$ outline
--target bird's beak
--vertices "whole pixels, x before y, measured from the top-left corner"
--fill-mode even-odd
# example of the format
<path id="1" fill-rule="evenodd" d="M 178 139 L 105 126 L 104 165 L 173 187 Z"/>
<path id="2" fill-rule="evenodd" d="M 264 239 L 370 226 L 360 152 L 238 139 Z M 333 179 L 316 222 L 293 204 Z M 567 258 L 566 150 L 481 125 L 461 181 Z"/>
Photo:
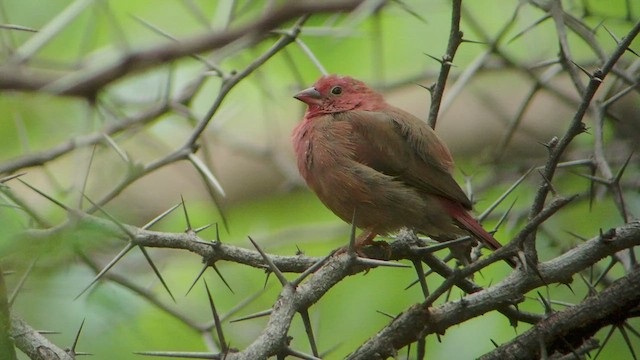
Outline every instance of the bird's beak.
<path id="1" fill-rule="evenodd" d="M 293 97 L 309 105 L 321 105 L 322 103 L 322 99 L 321 94 L 314 88 L 312 87 L 301 91 L 295 95 Z"/>

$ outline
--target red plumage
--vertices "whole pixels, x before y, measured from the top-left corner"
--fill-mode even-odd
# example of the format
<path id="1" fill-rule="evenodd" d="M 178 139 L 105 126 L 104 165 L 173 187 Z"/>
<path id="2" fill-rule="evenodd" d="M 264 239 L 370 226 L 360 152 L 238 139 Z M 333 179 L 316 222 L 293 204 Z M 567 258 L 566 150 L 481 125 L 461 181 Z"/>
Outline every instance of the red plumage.
<path id="1" fill-rule="evenodd" d="M 447 147 L 427 124 L 414 116 L 385 102 L 382 96 L 359 81 L 348 77 L 330 75 L 321 77 L 311 88 L 302 91 L 294 97 L 309 105 L 303 120 L 295 129 L 292 138 L 300 174 L 325 205 L 344 221 L 350 222 L 356 209 L 355 225 L 365 231 L 359 240 L 367 242 L 377 234 L 384 235 L 406 227 L 441 241 L 448 240 L 470 234 L 495 251 L 500 245 L 468 212 L 473 205 L 451 175 L 454 163 Z M 469 246 L 462 250 L 454 248 L 454 255 L 464 262 L 468 262 Z"/>

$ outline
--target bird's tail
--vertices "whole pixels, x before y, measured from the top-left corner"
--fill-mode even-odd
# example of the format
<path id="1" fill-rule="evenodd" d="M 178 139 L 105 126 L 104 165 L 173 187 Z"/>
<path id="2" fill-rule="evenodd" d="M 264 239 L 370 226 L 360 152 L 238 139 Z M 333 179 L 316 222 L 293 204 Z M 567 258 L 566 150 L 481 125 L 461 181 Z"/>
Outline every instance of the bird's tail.
<path id="1" fill-rule="evenodd" d="M 470 233 L 489 248 L 494 251 L 502 247 L 502 245 L 475 220 L 461 205 L 452 201 L 442 198 L 441 202 L 447 211 L 459 225 L 462 228 Z M 517 264 L 513 259 L 508 258 L 504 260 L 513 268 L 515 268 Z"/>

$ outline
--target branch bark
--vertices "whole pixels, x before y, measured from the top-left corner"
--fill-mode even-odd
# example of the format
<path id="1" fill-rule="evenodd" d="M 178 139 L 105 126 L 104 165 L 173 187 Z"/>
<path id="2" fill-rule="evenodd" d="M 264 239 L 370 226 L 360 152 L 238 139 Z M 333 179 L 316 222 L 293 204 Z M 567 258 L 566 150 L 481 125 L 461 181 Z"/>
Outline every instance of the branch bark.
<path id="1" fill-rule="evenodd" d="M 366 342 L 349 357 L 350 360 L 380 358 L 390 357 L 399 349 L 429 334 L 443 334 L 448 328 L 493 310 L 521 302 L 525 293 L 538 287 L 554 283 L 570 283 L 572 275 L 589 267 L 598 261 L 619 251 L 630 247 L 640 245 L 640 222 L 635 222 L 613 230 L 611 239 L 594 238 L 554 259 L 538 265 L 538 275 L 521 271 L 515 271 L 499 283 L 482 291 L 471 294 L 459 300 L 432 308 L 426 308 L 421 304 L 413 306 L 393 320 L 390 324 Z"/>
<path id="2" fill-rule="evenodd" d="M 306 14 L 323 13 L 331 13 L 354 10 L 363 0 L 336 1 L 291 1 L 269 12 L 257 20 L 245 26 L 220 32 L 207 33 L 170 43 L 156 46 L 143 50 L 135 50 L 124 55 L 112 62 L 99 68 L 91 68 L 69 73 L 60 77 L 49 77 L 44 74 L 27 73 L 22 71 L 18 71 L 12 66 L 6 66 L 0 69 L 0 90 L 36 91 L 40 92 L 45 91 L 60 95 L 78 96 L 92 99 L 96 96 L 97 92 L 111 83 L 129 74 L 165 64 L 184 57 L 220 48 L 242 38 L 248 38 L 254 43 L 270 35 L 270 31 L 286 22 Z"/>
<path id="3" fill-rule="evenodd" d="M 30 326 L 25 321 L 13 315 L 11 319 L 12 329 L 12 335 L 18 348 L 33 360 L 73 360 L 73 357 L 63 350 L 51 342 Z"/>
<path id="4" fill-rule="evenodd" d="M 629 312 L 640 304 L 640 267 L 636 269 L 614 282 L 610 287 L 578 304 L 567 309 L 553 314 L 513 340 L 497 348 L 493 351 L 481 357 L 482 360 L 515 359 L 540 359 L 542 347 L 549 355 L 558 352 L 564 354 L 568 353 L 572 350 L 580 347 L 598 331 L 602 328 L 610 325 L 617 326 L 630 317 Z"/>

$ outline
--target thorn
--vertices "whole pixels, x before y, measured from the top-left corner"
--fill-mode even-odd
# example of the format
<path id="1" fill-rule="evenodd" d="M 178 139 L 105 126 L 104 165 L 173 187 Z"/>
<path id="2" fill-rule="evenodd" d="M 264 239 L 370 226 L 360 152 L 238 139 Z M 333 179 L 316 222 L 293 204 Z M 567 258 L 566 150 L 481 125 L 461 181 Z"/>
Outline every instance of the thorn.
<path id="1" fill-rule="evenodd" d="M 497 232 L 497 231 L 507 218 L 510 213 L 512 210 L 517 200 L 517 198 L 514 200 L 503 214 L 497 223 L 492 232 L 493 233 Z"/>
<path id="2" fill-rule="evenodd" d="M 351 225 L 350 232 L 350 239 L 348 249 L 348 253 L 351 258 L 353 258 L 357 257 L 356 250 L 356 234 L 355 236 L 356 228 L 355 224 L 356 222 L 356 216 L 357 208 L 354 208 Z"/>
<path id="3" fill-rule="evenodd" d="M 472 238 L 469 236 L 464 236 L 459 238 L 452 240 L 445 241 L 437 244 L 424 247 L 412 247 L 412 250 L 416 252 L 419 255 L 429 254 L 446 248 L 449 248 L 456 245 L 467 242 L 472 241 Z"/>
<path id="4" fill-rule="evenodd" d="M 614 227 L 610 229 L 605 232 L 604 233 L 601 227 L 599 230 L 599 240 L 606 243 L 606 242 L 610 242 L 614 240 L 616 236 L 616 231 Z"/>
<path id="5" fill-rule="evenodd" d="M 407 5 L 404 1 L 398 0 L 394 0 L 395 3 L 401 7 L 401 8 L 424 24 L 428 24 L 428 21 L 423 16 L 413 9 Z"/>
<path id="6" fill-rule="evenodd" d="M 226 354 L 228 352 L 227 343 L 226 343 L 222 329 L 222 325 L 218 314 L 216 310 L 214 302 L 212 297 L 211 292 L 205 279 L 204 282 L 210 306 L 213 316 L 218 337 L 222 352 Z"/>
<path id="7" fill-rule="evenodd" d="M 552 17 L 552 16 L 548 14 L 543 17 L 539 19 L 518 33 L 510 39 L 507 43 L 508 44 L 509 44 L 519 38 L 523 35 L 543 22 Z"/>
<path id="8" fill-rule="evenodd" d="M 596 183 L 593 181 L 590 182 L 589 191 L 589 211 L 592 211 L 593 207 L 593 204 L 595 200 L 596 192 Z M 591 173 L 590 175 L 594 178 L 597 170 L 597 167 L 594 163 L 590 168 Z"/>
<path id="9" fill-rule="evenodd" d="M 593 287 L 595 288 L 605 277 L 608 273 L 618 262 L 618 261 L 615 257 L 611 257 L 611 260 L 607 266 L 600 275 L 593 283 Z"/>
<path id="10" fill-rule="evenodd" d="M 545 314 L 549 315 L 553 313 L 554 313 L 554 311 L 551 305 L 545 297 L 538 291 L 536 291 L 543 305 L 545 310 Z"/>
<path id="11" fill-rule="evenodd" d="M 585 278 L 582 274 L 583 273 L 579 273 L 579 275 L 587 287 L 588 289 L 588 295 L 586 296 L 592 296 L 597 294 L 598 293 L 594 285 Z"/>
<path id="12" fill-rule="evenodd" d="M 188 155 L 188 159 L 205 178 L 208 182 L 222 197 L 226 197 L 226 193 L 220 183 L 215 177 L 205 164 L 191 151 Z"/>
<path id="13" fill-rule="evenodd" d="M 165 217 L 172 212 L 178 207 L 182 204 L 178 203 L 162 213 L 153 219 L 143 226 L 142 225 L 142 229 L 147 230 Z"/>
<path id="14" fill-rule="evenodd" d="M 233 290 L 230 286 L 229 284 L 221 273 L 218 269 L 214 262 L 213 264 L 212 262 L 211 266 L 222 281 L 232 294 L 235 294 Z"/>
<path id="15" fill-rule="evenodd" d="M 413 264 L 417 274 L 419 283 L 420 283 L 423 294 L 425 298 L 426 299 L 429 295 L 429 290 L 426 281 L 425 275 L 423 270 L 422 263 L 420 260 L 412 260 Z"/>
<path id="16" fill-rule="evenodd" d="M 185 294 L 185 296 L 187 296 L 193 288 L 204 273 L 208 267 L 208 263 L 205 263 L 198 274 L 195 279 L 190 286 Z"/>
<path id="17" fill-rule="evenodd" d="M 156 276 L 160 281 L 163 286 L 173 301 L 176 302 L 176 301 L 173 295 L 161 274 L 149 255 L 147 251 L 143 246 L 139 245 L 138 246 L 149 264 L 153 270 Z"/>
<path id="18" fill-rule="evenodd" d="M 214 224 L 208 224 L 206 225 L 205 225 L 201 227 L 197 228 L 194 230 L 193 230 L 196 234 L 202 231 L 207 229 L 213 225 Z"/>
<path id="19" fill-rule="evenodd" d="M 72 209 L 68 207 L 59 201 L 48 195 L 36 188 L 27 183 L 21 179 L 16 177 L 18 181 L 19 181 L 23 184 L 47 199 L 55 204 L 59 207 L 63 209 L 68 212 L 72 212 Z"/>
<path id="20" fill-rule="evenodd" d="M 634 153 L 633 150 L 627 157 L 623 165 L 619 170 L 614 179 L 612 182 L 614 184 L 619 184 L 620 181 Z"/>
<path id="21" fill-rule="evenodd" d="M 427 53 L 423 53 L 423 54 L 436 61 L 441 65 L 444 65 L 444 60 L 442 59 L 440 59 L 431 55 Z"/>
<path id="22" fill-rule="evenodd" d="M 358 257 L 356 258 L 356 262 L 360 265 L 368 266 L 372 267 L 381 266 L 400 268 L 411 268 L 411 266 L 403 264 L 380 260 L 366 258 Z"/>
<path id="23" fill-rule="evenodd" d="M 463 40 L 460 42 L 465 43 L 478 44 L 487 45 L 488 43 L 484 41 L 474 40 L 461 39 Z"/>
<path id="24" fill-rule="evenodd" d="M 328 255 L 318 261 L 304 271 L 298 278 L 294 279 L 291 283 L 291 285 L 295 287 L 299 285 L 306 277 L 313 273 L 327 262 L 338 250 L 339 249 L 334 249 L 336 250 L 331 251 Z"/>
<path id="25" fill-rule="evenodd" d="M 625 322 L 627 321 L 623 322 L 623 326 L 629 331 L 635 335 L 636 337 L 640 338 L 640 332 L 639 332 L 632 326 L 627 322 Z"/>
<path id="26" fill-rule="evenodd" d="M 523 250 L 518 250 L 517 254 L 518 256 L 518 258 L 522 265 L 522 268 L 525 273 L 528 272 L 528 263 L 526 257 L 526 255 Z"/>
<path id="27" fill-rule="evenodd" d="M 38 258 L 35 258 L 31 263 L 23 275 L 18 282 L 18 283 L 14 289 L 8 300 L 9 307 L 13 307 L 12 306 L 16 299 L 19 292 L 23 287 L 26 280 L 28 276 L 34 268 Z"/>
<path id="28" fill-rule="evenodd" d="M 266 263 L 269 267 L 269 268 L 276 276 L 282 285 L 285 286 L 288 282 L 286 278 L 285 278 L 283 274 L 277 267 L 269 257 L 258 245 L 249 235 L 248 238 L 263 258 Z"/>
<path id="29" fill-rule="evenodd" d="M 435 83 L 431 84 L 432 85 L 427 86 L 417 83 L 414 84 L 426 90 L 432 95 L 435 87 Z"/>
<path id="30" fill-rule="evenodd" d="M 407 290 L 412 287 L 416 284 L 420 282 L 418 281 L 420 280 L 416 279 L 404 288 L 404 290 Z M 429 276 L 430 274 L 435 273 L 431 269 L 424 273 L 425 278 Z"/>
<path id="31" fill-rule="evenodd" d="M 604 349 L 612 335 L 616 327 L 615 326 L 611 326 L 609 331 L 601 345 L 598 350 L 594 358 L 594 359 L 598 359 L 600 352 Z"/>
<path id="32" fill-rule="evenodd" d="M 17 178 L 22 176 L 26 174 L 26 172 L 22 172 L 24 173 L 20 173 L 11 175 L 1 178 L 0 179 L 0 184 L 2 184 L 9 181 Z"/>
<path id="33" fill-rule="evenodd" d="M 59 331 L 43 330 L 37 330 L 37 333 L 45 335 L 50 334 L 61 334 L 61 332 Z"/>
<path id="34" fill-rule="evenodd" d="M 265 280 L 263 286 L 263 290 L 267 288 L 269 277 L 270 279 L 271 272 L 267 269 L 265 269 L 266 277 L 265 275 Z"/>
<path id="35" fill-rule="evenodd" d="M 104 138 L 107 143 L 125 163 L 131 163 L 130 159 L 127 155 L 125 151 L 121 149 L 113 139 L 108 135 L 104 133 L 102 133 L 102 137 Z"/>
<path id="36" fill-rule="evenodd" d="M 181 358 L 194 359 L 224 359 L 224 354 L 217 354 L 206 352 L 189 352 L 167 351 L 142 351 L 138 352 L 132 352 L 137 355 L 160 357 Z"/>
<path id="37" fill-rule="evenodd" d="M 519 186 L 534 169 L 534 167 L 531 167 L 519 178 L 491 205 L 478 217 L 478 221 L 481 222 L 488 217 L 495 208 L 509 195 Z"/>
<path id="38" fill-rule="evenodd" d="M 83 196 L 93 207 L 97 209 L 106 216 L 113 223 L 129 237 L 132 242 L 135 242 L 135 235 L 125 226 L 113 216 L 101 207 L 94 202 L 85 194 L 83 194 Z"/>
<path id="39" fill-rule="evenodd" d="M 573 60 L 569 59 L 570 62 L 578 68 L 591 79 L 596 79 L 596 76 L 575 62 Z M 600 81 L 602 81 L 601 78 Z"/>
<path id="40" fill-rule="evenodd" d="M 307 309 L 306 308 L 299 311 L 301 316 L 310 345 L 312 352 L 315 357 L 319 356 L 317 345 L 314 336 L 313 329 L 311 325 L 310 317 Z"/>
<path id="41" fill-rule="evenodd" d="M 194 239 L 193 242 L 199 244 L 205 245 L 215 249 L 216 248 L 218 247 L 220 243 L 217 241 L 211 240 L 213 241 L 203 241 L 198 239 Z"/>
<path id="42" fill-rule="evenodd" d="M 85 319 L 83 319 L 77 332 L 72 345 L 71 349 L 69 350 L 74 358 L 76 353 L 76 348 L 82 331 L 85 321 Z"/>
<path id="43" fill-rule="evenodd" d="M 619 45 L 620 41 L 608 28 L 604 25 L 604 20 L 602 20 L 595 28 L 596 30 L 599 26 L 600 27 L 604 28 L 607 33 L 613 38 L 617 45 Z"/>
<path id="44" fill-rule="evenodd" d="M 380 310 L 376 310 L 376 312 L 389 318 L 393 320 L 394 318 L 395 320 L 395 316 L 392 315 L 388 313 L 384 312 Z"/>
<path id="45" fill-rule="evenodd" d="M 553 194 L 555 196 L 559 195 L 557 191 L 549 179 L 545 176 L 541 170 L 537 170 L 539 174 L 547 185 L 549 189 Z"/>
<path id="46" fill-rule="evenodd" d="M 253 319 L 257 318 L 271 315 L 271 314 L 273 310 L 272 309 L 268 309 L 239 318 L 232 320 L 228 321 L 231 323 L 239 322 Z"/>
<path id="47" fill-rule="evenodd" d="M 592 183 L 597 183 L 608 186 L 612 185 L 611 181 L 607 179 L 605 179 L 591 175 L 587 174 L 578 173 L 574 173 L 575 175 L 588 179 L 592 181 Z"/>
<path id="48" fill-rule="evenodd" d="M 563 283 L 562 285 L 566 286 L 571 292 L 573 295 L 577 295 L 576 294 L 569 283 Z"/>
<path id="49" fill-rule="evenodd" d="M 518 319 L 514 318 L 509 318 L 509 326 L 510 324 L 516 334 L 518 334 L 517 327 L 518 329 Z M 520 312 L 520 308 L 518 305 L 518 303 L 516 303 L 512 306 L 517 310 L 515 311 Z"/>
<path id="50" fill-rule="evenodd" d="M 189 233 L 193 232 L 193 230 L 189 217 L 187 208 L 183 197 L 181 193 L 180 198 L 181 196 L 181 202 L 183 209 L 184 214 L 186 223 L 187 223 L 187 227 L 185 231 L 185 233 Z"/>
<path id="51" fill-rule="evenodd" d="M 80 293 L 73 299 L 75 301 L 81 296 L 94 284 L 104 276 L 107 272 L 135 246 L 132 242 L 128 242 L 122 250 L 96 275 L 88 285 L 84 287 Z"/>
<path id="52" fill-rule="evenodd" d="M 320 358 L 306 354 L 297 350 L 295 350 L 289 347 L 286 348 L 287 355 L 290 355 L 297 358 L 305 360 L 321 360 Z"/>
<path id="53" fill-rule="evenodd" d="M 541 144 L 547 148 L 549 150 L 553 150 L 557 145 L 559 141 L 558 137 L 554 136 L 555 137 L 552 137 L 548 143 L 539 143 Z"/>
<path id="54" fill-rule="evenodd" d="M 93 165 L 93 161 L 94 161 L 97 148 L 97 144 L 92 145 L 92 150 L 91 155 L 88 162 L 86 171 L 83 178 L 82 183 L 80 190 L 81 195 L 82 194 L 86 193 L 86 188 L 88 183 L 92 165 Z M 83 207 L 83 197 L 79 197 L 78 202 L 78 210 L 82 211 Z"/>
<path id="55" fill-rule="evenodd" d="M 620 45 L 621 40 L 617 38 L 613 32 L 609 30 L 606 26 L 603 25 L 604 20 L 598 25 L 602 24 L 602 26 L 608 33 L 613 39 L 616 43 L 618 45 Z M 632 49 L 629 47 L 627 47 L 626 50 L 630 52 L 635 55 L 635 56 L 640 57 L 640 55 Z"/>
<path id="56" fill-rule="evenodd" d="M 585 237 L 571 231 L 565 230 L 566 233 L 578 239 L 583 241 L 587 241 L 589 239 Z"/>
<path id="57" fill-rule="evenodd" d="M 145 248 L 141 245 L 137 245 L 141 251 L 154 272 L 169 295 L 174 302 L 176 301 L 174 297 L 159 271 L 153 262 Z M 135 243 L 135 235 L 132 233 L 122 224 L 114 217 L 107 212 L 101 207 L 96 204 L 87 196 L 84 193 L 83 195 L 94 207 L 98 209 L 104 214 L 117 226 L 127 234 L 131 238 L 131 243 Z"/>
<path id="58" fill-rule="evenodd" d="M 528 67 L 529 70 L 536 70 L 536 69 L 545 67 L 557 64 L 561 61 L 558 59 L 552 59 L 550 60 L 542 61 L 538 63 L 536 63 Z"/>

